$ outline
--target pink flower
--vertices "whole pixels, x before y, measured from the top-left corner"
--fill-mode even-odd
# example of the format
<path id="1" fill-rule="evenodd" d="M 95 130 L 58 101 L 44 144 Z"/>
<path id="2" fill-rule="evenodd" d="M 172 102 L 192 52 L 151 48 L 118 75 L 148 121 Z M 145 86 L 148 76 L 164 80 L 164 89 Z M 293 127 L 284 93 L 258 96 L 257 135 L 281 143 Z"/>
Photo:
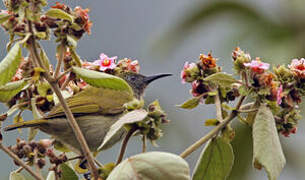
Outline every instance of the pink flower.
<path id="1" fill-rule="evenodd" d="M 116 66 L 115 61 L 117 58 L 117 56 L 111 57 L 111 58 L 106 55 L 107 54 L 102 53 L 101 55 L 100 53 L 100 59 L 93 62 L 94 65 L 98 65 L 99 66 L 99 70 L 101 71 L 105 71 L 107 69 L 114 69 Z"/>
<path id="2" fill-rule="evenodd" d="M 265 69 L 266 70 L 269 69 L 270 65 L 270 64 L 262 62 L 259 60 L 253 60 L 249 63 L 244 63 L 244 66 L 249 67 L 250 67 L 252 71 L 259 73 L 263 73 Z"/>
<path id="3" fill-rule="evenodd" d="M 289 66 L 288 64 L 288 66 L 293 73 L 297 76 L 301 78 L 305 78 L 305 59 L 303 58 L 299 59 L 301 60 L 295 59 L 294 58 Z"/>
<path id="4" fill-rule="evenodd" d="M 10 13 L 6 10 L 0 10 L 0 15 L 4 14 L 8 14 Z"/>
<path id="5" fill-rule="evenodd" d="M 277 91 L 277 103 L 279 106 L 282 102 L 283 92 L 283 87 L 281 84 Z"/>
<path id="6" fill-rule="evenodd" d="M 197 68 L 197 65 L 194 63 L 185 62 L 183 69 L 181 72 L 181 77 L 183 85 L 184 84 L 187 82 L 190 82 L 186 79 L 190 76 L 190 73 L 185 72 L 189 70 L 190 70 L 194 68 L 198 69 Z"/>

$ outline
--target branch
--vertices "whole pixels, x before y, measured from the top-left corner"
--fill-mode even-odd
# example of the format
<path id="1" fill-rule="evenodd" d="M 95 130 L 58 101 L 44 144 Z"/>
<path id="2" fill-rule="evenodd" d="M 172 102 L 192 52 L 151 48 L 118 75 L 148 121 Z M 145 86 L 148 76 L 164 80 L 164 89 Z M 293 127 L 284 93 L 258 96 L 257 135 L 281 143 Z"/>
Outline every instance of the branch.
<path id="1" fill-rule="evenodd" d="M 216 116 L 218 121 L 221 122 L 223 121 L 222 110 L 220 97 L 219 95 L 219 91 L 217 87 L 217 89 L 215 98 L 216 112 Z"/>
<path id="2" fill-rule="evenodd" d="M 116 164 L 117 166 L 122 160 L 127 147 L 128 142 L 133 133 L 136 131 L 136 127 L 135 129 L 134 127 L 130 129 L 124 139 L 122 143 L 121 148 Z"/>
<path id="3" fill-rule="evenodd" d="M 233 110 L 228 117 L 227 117 L 219 124 L 207 134 L 196 142 L 190 146 L 183 152 L 179 155 L 183 158 L 185 158 L 200 147 L 205 143 L 216 135 L 229 123 L 237 116 L 238 112 L 238 110 L 240 107 L 245 98 L 245 96 L 242 96 L 236 106 L 236 110 Z"/>
<path id="4" fill-rule="evenodd" d="M 147 136 L 143 135 L 142 140 L 142 153 L 146 152 L 147 148 L 146 143 L 146 137 Z"/>
<path id="5" fill-rule="evenodd" d="M 16 155 L 9 149 L 2 144 L 2 142 L 0 142 L 0 149 L 2 150 L 18 163 L 18 165 L 19 165 L 29 172 L 35 179 L 39 180 L 43 180 L 43 177 L 42 177 L 31 169 L 31 167 L 26 164 Z"/>
<path id="6" fill-rule="evenodd" d="M 46 73 L 43 73 L 43 75 L 50 85 L 57 96 L 59 101 L 63 108 L 66 116 L 71 127 L 81 147 L 82 151 L 88 162 L 89 166 L 90 169 L 95 179 L 97 180 L 99 175 L 97 167 L 95 166 L 94 159 L 91 153 L 87 143 L 73 115 L 64 98 L 61 93 L 60 89 L 55 79 L 46 71 Z M 44 67 L 40 65 L 42 64 L 39 56 L 37 51 L 35 39 L 34 40 L 33 35 L 30 39 L 30 45 L 29 45 L 31 53 L 33 57 L 37 61 L 39 66 Z"/>
<path id="7" fill-rule="evenodd" d="M 57 78 L 59 75 L 61 67 L 61 65 L 65 56 L 66 50 L 66 48 L 63 42 L 61 45 L 60 43 L 60 48 L 59 52 L 60 51 L 58 60 L 55 71 L 54 76 L 54 78 Z"/>

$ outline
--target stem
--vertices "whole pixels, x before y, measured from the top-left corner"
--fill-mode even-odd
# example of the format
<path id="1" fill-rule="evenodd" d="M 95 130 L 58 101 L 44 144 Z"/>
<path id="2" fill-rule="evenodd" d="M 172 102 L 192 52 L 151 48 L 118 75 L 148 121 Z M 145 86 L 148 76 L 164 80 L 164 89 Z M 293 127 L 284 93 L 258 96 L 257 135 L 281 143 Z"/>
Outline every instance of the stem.
<path id="1" fill-rule="evenodd" d="M 245 110 L 238 110 L 239 113 L 249 113 L 258 111 L 258 109 L 249 109 Z"/>
<path id="2" fill-rule="evenodd" d="M 43 75 L 50 85 L 57 96 L 59 101 L 63 108 L 66 116 L 71 127 L 81 147 L 82 151 L 88 162 L 89 166 L 90 169 L 93 175 L 94 179 L 98 179 L 99 175 L 97 167 L 95 166 L 94 159 L 91 153 L 87 143 L 73 115 L 64 98 L 62 95 L 57 83 L 54 79 L 49 73 L 47 70 L 45 74 L 44 72 Z M 30 49 L 31 53 L 34 58 L 38 63 L 39 66 L 42 67 L 40 58 L 38 54 L 35 42 L 35 40 L 32 36 L 30 39 Z"/>
<path id="3" fill-rule="evenodd" d="M 123 141 L 121 147 L 120 151 L 116 164 L 117 166 L 122 160 L 127 147 L 128 142 L 133 133 L 136 131 L 136 128 L 131 128 L 128 132 Z"/>
<path id="4" fill-rule="evenodd" d="M 71 81 L 70 76 L 68 77 L 67 78 L 64 82 L 60 88 L 61 90 L 65 90 L 65 89 L 69 83 Z"/>
<path id="5" fill-rule="evenodd" d="M 54 76 L 54 78 L 57 78 L 60 72 L 61 66 L 62 63 L 65 56 L 66 50 L 66 48 L 63 42 L 60 46 L 60 52 L 58 60 L 55 71 Z"/>
<path id="6" fill-rule="evenodd" d="M 70 158 L 66 161 L 73 161 L 73 160 L 85 158 L 82 156 L 76 156 L 71 158 Z"/>
<path id="7" fill-rule="evenodd" d="M 67 74 L 71 72 L 72 70 L 72 68 L 70 68 L 68 69 L 59 75 L 56 79 L 58 81 Z"/>
<path id="8" fill-rule="evenodd" d="M 200 147 L 202 145 L 212 138 L 217 134 L 232 120 L 236 117 L 237 113 L 236 112 L 238 111 L 232 111 L 232 113 L 223 121 L 207 134 L 196 142 L 190 146 L 183 152 L 179 155 L 183 158 L 185 158 Z"/>
<path id="9" fill-rule="evenodd" d="M 216 116 L 218 121 L 221 122 L 223 121 L 222 112 L 221 102 L 219 94 L 219 90 L 217 88 L 217 92 L 215 98 L 216 112 Z"/>
<path id="10" fill-rule="evenodd" d="M 246 97 L 242 96 L 236 106 L 236 110 L 233 110 L 228 117 L 227 117 L 219 124 L 207 134 L 196 142 L 190 146 L 183 152 L 180 155 L 180 157 L 185 158 L 200 147 L 205 143 L 212 138 L 217 134 L 229 123 L 238 115 L 238 111 L 241 105 L 245 98 Z"/>
<path id="11" fill-rule="evenodd" d="M 147 136 L 143 135 L 142 140 L 142 153 L 146 152 L 147 147 L 146 146 L 146 137 Z"/>
<path id="12" fill-rule="evenodd" d="M 39 180 L 43 180 L 43 177 L 42 177 L 31 169 L 31 167 L 26 164 L 16 155 L 9 149 L 7 147 L 3 146 L 3 145 L 0 141 L 0 149 L 2 150 L 18 163 L 18 164 L 30 173 L 35 179 Z"/>
<path id="13" fill-rule="evenodd" d="M 36 147 L 34 150 L 34 165 L 36 169 L 37 174 L 38 174 L 42 177 L 40 169 L 38 165 L 37 154 L 38 151 Z"/>

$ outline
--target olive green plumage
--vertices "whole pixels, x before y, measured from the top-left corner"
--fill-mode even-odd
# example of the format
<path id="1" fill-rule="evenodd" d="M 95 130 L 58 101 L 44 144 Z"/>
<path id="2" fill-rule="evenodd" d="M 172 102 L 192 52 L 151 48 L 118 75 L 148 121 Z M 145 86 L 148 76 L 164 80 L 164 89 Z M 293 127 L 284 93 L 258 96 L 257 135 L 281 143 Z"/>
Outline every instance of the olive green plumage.
<path id="1" fill-rule="evenodd" d="M 73 113 L 78 124 L 79 125 L 91 151 L 95 152 L 102 143 L 105 136 L 110 128 L 125 112 L 125 104 L 131 101 L 135 98 L 141 99 L 145 89 L 149 83 L 162 77 L 168 76 L 171 74 L 163 74 L 145 77 L 144 75 L 134 73 L 125 73 L 120 76 L 129 84 L 133 90 L 133 97 L 126 91 L 120 91 L 104 88 L 97 88 L 89 86 L 79 93 L 66 99 L 67 104 Z M 57 140 L 68 146 L 73 151 L 81 155 L 81 148 L 67 120 L 62 106 L 58 103 L 43 119 L 39 119 L 22 122 L 10 125 L 4 129 L 8 131 L 20 128 L 35 127 L 48 134 L 53 136 Z M 105 145 L 103 149 L 109 148 L 124 137 L 125 131 L 123 128 Z"/>

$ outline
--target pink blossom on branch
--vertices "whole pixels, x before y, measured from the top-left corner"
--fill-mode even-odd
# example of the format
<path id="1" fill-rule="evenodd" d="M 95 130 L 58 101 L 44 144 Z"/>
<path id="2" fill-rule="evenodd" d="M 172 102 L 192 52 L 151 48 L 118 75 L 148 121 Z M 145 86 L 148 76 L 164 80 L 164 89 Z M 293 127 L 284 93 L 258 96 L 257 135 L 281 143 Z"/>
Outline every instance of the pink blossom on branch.
<path id="1" fill-rule="evenodd" d="M 250 67 L 252 71 L 259 73 L 263 73 L 265 71 L 263 70 L 268 70 L 270 66 L 270 64 L 262 62 L 259 60 L 253 60 L 249 63 L 244 63 L 245 68 L 246 67 Z"/>
<path id="2" fill-rule="evenodd" d="M 299 59 L 301 60 L 295 59 L 294 58 L 289 66 L 288 64 L 288 66 L 293 73 L 298 77 L 303 78 L 305 78 L 305 59 L 303 58 Z"/>
<path id="3" fill-rule="evenodd" d="M 187 79 L 190 74 L 186 72 L 186 71 L 190 70 L 194 68 L 197 68 L 197 65 L 194 63 L 185 62 L 183 69 L 181 72 L 181 76 L 182 82 L 183 84 L 187 82 Z"/>
<path id="4" fill-rule="evenodd" d="M 102 53 L 101 55 L 100 53 L 100 59 L 98 60 L 96 60 L 92 63 L 95 65 L 99 66 L 99 70 L 101 71 L 105 71 L 107 69 L 114 69 L 116 66 L 115 62 L 117 58 L 117 56 L 112 57 L 108 57 L 106 54 Z"/>

